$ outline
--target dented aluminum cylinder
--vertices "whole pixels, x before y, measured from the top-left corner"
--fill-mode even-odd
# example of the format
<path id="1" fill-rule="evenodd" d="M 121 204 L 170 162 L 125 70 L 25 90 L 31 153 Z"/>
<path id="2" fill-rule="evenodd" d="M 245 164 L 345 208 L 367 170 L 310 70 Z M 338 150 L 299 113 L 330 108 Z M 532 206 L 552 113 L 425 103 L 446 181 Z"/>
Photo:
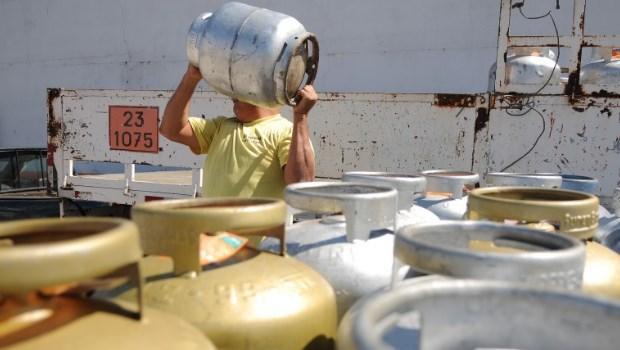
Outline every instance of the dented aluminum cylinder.
<path id="1" fill-rule="evenodd" d="M 306 31 L 303 25 L 293 17 L 281 13 L 236 2 L 228 2 L 219 7 L 215 12 L 202 14 L 194 20 L 187 35 L 186 44 L 187 55 L 190 63 L 199 68 L 205 81 L 217 91 L 226 95 L 252 104 L 271 107 L 287 104 L 295 106 L 297 93 L 307 73 L 306 84 L 312 84 L 318 70 L 319 50 L 318 41 L 315 35 Z"/>

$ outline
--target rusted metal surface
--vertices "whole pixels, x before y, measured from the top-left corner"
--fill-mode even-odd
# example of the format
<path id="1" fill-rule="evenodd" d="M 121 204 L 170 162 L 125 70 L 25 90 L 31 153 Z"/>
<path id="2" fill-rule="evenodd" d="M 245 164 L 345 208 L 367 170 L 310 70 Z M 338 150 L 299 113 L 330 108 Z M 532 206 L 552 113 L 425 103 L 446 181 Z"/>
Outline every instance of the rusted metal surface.
<path id="1" fill-rule="evenodd" d="M 489 111 L 487 108 L 481 107 L 476 109 L 476 116 L 474 130 L 475 134 L 477 134 L 483 130 L 487 125 L 489 120 Z"/>
<path id="2" fill-rule="evenodd" d="M 433 105 L 440 107 L 474 107 L 476 103 L 477 99 L 477 95 L 459 94 L 435 94 Z"/>
<path id="3" fill-rule="evenodd" d="M 48 136 L 53 138 L 57 136 L 61 125 L 59 122 L 53 119 L 54 113 L 54 102 L 60 95 L 61 90 L 56 88 L 49 88 L 48 91 L 47 101 L 48 111 Z"/>

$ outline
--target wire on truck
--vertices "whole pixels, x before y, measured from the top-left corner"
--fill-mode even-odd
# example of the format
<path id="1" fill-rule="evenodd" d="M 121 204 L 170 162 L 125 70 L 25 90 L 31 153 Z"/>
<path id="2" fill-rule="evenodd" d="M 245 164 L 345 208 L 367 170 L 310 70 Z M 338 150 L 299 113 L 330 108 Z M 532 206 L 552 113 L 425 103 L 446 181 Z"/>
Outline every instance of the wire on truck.
<path id="1" fill-rule="evenodd" d="M 509 104 L 506 109 L 507 114 L 513 117 L 521 117 L 526 115 L 533 110 L 541 117 L 542 123 L 542 130 L 530 148 L 521 156 L 500 170 L 501 173 L 513 166 L 531 153 L 538 143 L 545 131 L 546 127 L 546 122 L 543 114 L 535 108 L 537 103 L 531 97 L 537 95 L 548 86 L 558 65 L 560 57 L 560 47 L 559 32 L 554 18 L 550 10 L 545 14 L 538 16 L 527 16 L 523 11 L 523 6 L 526 4 L 524 0 L 523 1 L 513 4 L 511 8 L 518 8 L 520 15 L 529 20 L 535 20 L 550 17 L 556 36 L 556 43 L 557 53 L 554 66 L 547 79 L 541 87 L 533 93 L 527 95 L 524 103 L 523 100 Z M 556 9 L 560 9 L 559 0 L 556 0 Z M 514 112 L 510 110 L 517 110 L 520 112 Z"/>

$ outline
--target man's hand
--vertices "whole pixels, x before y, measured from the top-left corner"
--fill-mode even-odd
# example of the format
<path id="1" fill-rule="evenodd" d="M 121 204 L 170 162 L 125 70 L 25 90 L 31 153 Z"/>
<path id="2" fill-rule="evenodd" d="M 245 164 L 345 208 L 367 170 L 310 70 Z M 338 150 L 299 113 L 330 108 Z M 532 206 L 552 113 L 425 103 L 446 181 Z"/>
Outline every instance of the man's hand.
<path id="1" fill-rule="evenodd" d="M 312 85 L 307 85 L 299 91 L 299 100 L 296 105 L 293 109 L 294 113 L 297 114 L 307 115 L 312 108 L 315 104 L 318 98 L 315 90 Z"/>
<path id="2" fill-rule="evenodd" d="M 191 82 L 198 82 L 202 79 L 202 75 L 198 67 L 194 66 L 190 63 L 187 68 L 184 78 L 189 80 Z"/>

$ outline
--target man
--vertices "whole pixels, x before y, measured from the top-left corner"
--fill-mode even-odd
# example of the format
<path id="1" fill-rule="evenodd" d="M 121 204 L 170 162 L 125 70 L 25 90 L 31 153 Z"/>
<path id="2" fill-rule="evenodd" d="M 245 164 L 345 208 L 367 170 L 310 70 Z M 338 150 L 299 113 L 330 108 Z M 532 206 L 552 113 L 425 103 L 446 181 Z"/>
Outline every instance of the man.
<path id="1" fill-rule="evenodd" d="M 294 114 L 293 123 L 280 116 L 280 108 L 268 108 L 257 106 L 234 99 L 234 118 L 218 117 L 214 119 L 189 118 L 188 113 L 190 100 L 197 85 L 202 78 L 200 70 L 190 64 L 187 69 L 178 87 L 166 106 L 160 128 L 161 134 L 170 140 L 187 145 L 196 154 L 207 154 L 204 166 L 203 195 L 207 197 L 225 196 L 246 197 L 268 197 L 283 198 L 283 189 L 288 184 L 304 181 L 313 181 L 315 172 L 315 161 L 308 128 L 308 113 L 317 101 L 317 96 L 312 86 L 307 85 L 300 92 L 300 100 L 293 110 Z"/>

